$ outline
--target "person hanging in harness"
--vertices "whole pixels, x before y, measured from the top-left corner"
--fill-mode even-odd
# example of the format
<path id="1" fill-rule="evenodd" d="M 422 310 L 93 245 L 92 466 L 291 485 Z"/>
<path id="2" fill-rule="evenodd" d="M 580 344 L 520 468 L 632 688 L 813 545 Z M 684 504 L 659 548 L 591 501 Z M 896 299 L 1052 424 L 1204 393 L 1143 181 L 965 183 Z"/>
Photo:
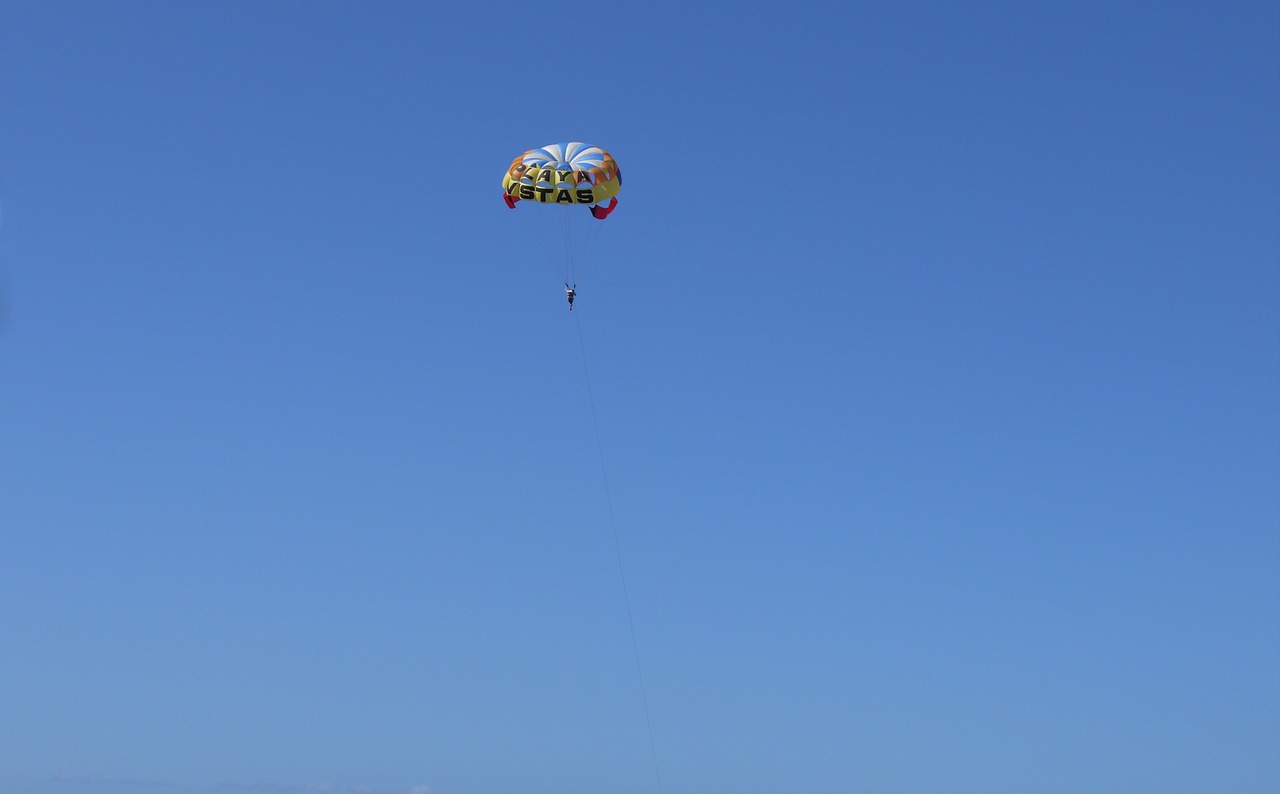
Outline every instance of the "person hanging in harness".
<path id="1" fill-rule="evenodd" d="M 573 303 L 576 296 L 576 284 L 572 288 L 566 282 L 565 287 L 566 296 L 570 311 L 573 311 Z"/>

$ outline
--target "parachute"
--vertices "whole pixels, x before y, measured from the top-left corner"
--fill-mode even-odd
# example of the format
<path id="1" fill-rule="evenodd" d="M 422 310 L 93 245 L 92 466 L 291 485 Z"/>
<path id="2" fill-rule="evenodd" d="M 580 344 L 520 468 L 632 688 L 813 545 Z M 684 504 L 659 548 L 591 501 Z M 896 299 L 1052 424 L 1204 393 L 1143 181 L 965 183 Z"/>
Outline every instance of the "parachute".
<path id="1" fill-rule="evenodd" d="M 564 280 L 567 288 L 576 283 L 600 228 L 593 221 L 607 219 L 617 206 L 622 180 L 621 172 L 614 158 L 602 148 L 579 142 L 566 142 L 529 150 L 514 158 L 503 177 L 503 200 L 510 209 L 518 209 L 529 230 Z M 526 208 L 516 207 L 519 202 L 526 202 Z"/>
<path id="2" fill-rule="evenodd" d="M 622 181 L 621 172 L 614 158 L 602 148 L 579 142 L 567 142 L 526 151 L 511 162 L 502 180 L 504 202 L 525 222 L 533 239 L 557 268 L 563 279 L 569 310 L 573 310 L 578 277 L 597 234 L 603 225 L 596 222 L 608 218 L 616 208 Z M 644 681 L 640 671 L 640 658 L 618 534 L 605 464 L 581 324 L 575 323 L 582 357 L 584 378 L 594 427 L 604 489 L 626 616 L 631 628 L 632 647 L 656 780 L 660 792 L 662 785 Z M 557 251 L 559 236 L 563 236 L 563 251 Z"/>

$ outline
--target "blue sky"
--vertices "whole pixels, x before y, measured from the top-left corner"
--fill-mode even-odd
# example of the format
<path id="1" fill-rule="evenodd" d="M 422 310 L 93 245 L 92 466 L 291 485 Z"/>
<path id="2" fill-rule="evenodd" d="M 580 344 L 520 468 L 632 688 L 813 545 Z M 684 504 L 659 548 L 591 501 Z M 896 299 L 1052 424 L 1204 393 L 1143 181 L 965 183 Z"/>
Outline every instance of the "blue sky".
<path id="1" fill-rule="evenodd" d="M 0 790 L 41 794 L 250 791 L 469 794 L 877 792 L 1271 792 L 1280 788 L 1280 95 L 1280 8 L 1275 3 L 741 4 L 593 4 L 8 3 L 0 7 L 0 551 Z M 502 169 L 524 149 L 576 138 L 609 148 L 627 175 L 618 210 L 604 224 L 570 316 L 554 268 L 500 197 Z M 634 646 L 615 556 L 614 531 L 629 587 Z"/>

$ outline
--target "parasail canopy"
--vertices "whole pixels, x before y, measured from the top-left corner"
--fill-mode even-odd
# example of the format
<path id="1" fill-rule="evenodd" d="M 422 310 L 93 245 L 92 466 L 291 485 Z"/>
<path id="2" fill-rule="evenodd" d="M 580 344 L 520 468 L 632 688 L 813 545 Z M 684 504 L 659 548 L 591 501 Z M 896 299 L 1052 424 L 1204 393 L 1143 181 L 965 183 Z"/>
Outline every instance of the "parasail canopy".
<path id="1" fill-rule="evenodd" d="M 581 142 L 567 142 L 528 150 L 513 160 L 503 177 L 504 199 L 512 209 L 517 201 L 530 200 L 545 204 L 572 205 L 588 205 L 593 216 L 603 220 L 617 205 L 616 197 L 621 187 L 621 173 L 614 158 L 604 149 Z M 607 206 L 600 206 L 605 200 L 611 200 Z"/>

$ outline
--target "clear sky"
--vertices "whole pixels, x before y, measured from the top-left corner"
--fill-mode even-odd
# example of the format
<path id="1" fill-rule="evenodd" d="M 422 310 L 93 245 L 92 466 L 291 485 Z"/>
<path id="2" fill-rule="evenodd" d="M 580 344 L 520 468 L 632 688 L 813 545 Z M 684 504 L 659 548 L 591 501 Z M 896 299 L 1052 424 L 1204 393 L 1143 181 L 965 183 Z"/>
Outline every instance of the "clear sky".
<path id="1" fill-rule="evenodd" d="M 283 792 L 482 794 L 873 794 L 1117 792 L 1260 794 L 1280 790 L 1280 13 L 1277 2 L 832 3 L 647 4 L 4 2 L 0 19 L 0 791 L 28 794 Z M 570 315 L 555 269 L 501 196 L 502 171 L 523 150 L 570 139 L 607 147 L 627 174 L 618 210 L 604 223 Z M 634 646 L 615 553 L 615 529 L 630 595 Z"/>

